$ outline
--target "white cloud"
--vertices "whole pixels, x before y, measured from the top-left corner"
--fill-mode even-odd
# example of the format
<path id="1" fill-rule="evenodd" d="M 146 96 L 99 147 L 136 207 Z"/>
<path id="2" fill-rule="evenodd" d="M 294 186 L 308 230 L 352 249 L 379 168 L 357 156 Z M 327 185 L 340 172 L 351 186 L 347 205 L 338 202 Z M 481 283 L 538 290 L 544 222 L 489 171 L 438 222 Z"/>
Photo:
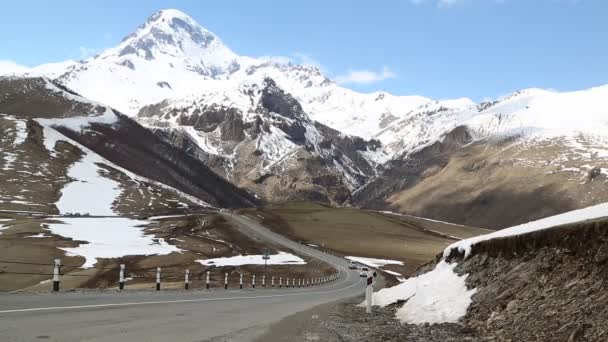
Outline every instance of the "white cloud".
<path id="1" fill-rule="evenodd" d="M 80 53 L 80 57 L 83 59 L 85 59 L 92 56 L 96 54 L 98 50 L 93 48 L 89 48 L 84 46 L 80 46 L 79 49 Z"/>
<path id="2" fill-rule="evenodd" d="M 293 54 L 293 55 L 297 64 L 302 64 L 302 65 L 315 67 L 321 70 L 323 69 L 323 68 L 320 62 L 314 58 L 309 55 L 304 53 L 297 52 Z"/>
<path id="3" fill-rule="evenodd" d="M 22 74 L 30 71 L 30 68 L 27 67 L 19 64 L 13 61 L 7 60 L 0 60 L 0 75 L 5 75 Z"/>
<path id="4" fill-rule="evenodd" d="M 385 66 L 382 70 L 378 72 L 369 70 L 351 70 L 347 73 L 343 75 L 336 76 L 335 81 L 340 84 L 367 84 L 379 82 L 388 79 L 395 78 L 396 76 L 389 68 Z"/>
<path id="5" fill-rule="evenodd" d="M 274 63 L 283 64 L 287 64 L 291 62 L 291 60 L 289 57 L 283 56 L 260 56 L 259 59 L 270 62 Z"/>
<path id="6" fill-rule="evenodd" d="M 280 64 L 286 64 L 290 63 L 302 65 L 307 66 L 315 67 L 321 70 L 324 70 L 324 68 L 320 62 L 311 56 L 307 54 L 299 52 L 295 52 L 290 56 L 263 56 L 258 58 Z"/>

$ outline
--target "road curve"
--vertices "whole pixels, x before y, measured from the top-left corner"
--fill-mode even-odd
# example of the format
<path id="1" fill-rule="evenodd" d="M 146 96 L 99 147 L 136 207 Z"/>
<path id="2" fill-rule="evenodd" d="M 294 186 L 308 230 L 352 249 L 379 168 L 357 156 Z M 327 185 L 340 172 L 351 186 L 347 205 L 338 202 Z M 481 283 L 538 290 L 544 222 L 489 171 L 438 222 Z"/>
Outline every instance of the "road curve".
<path id="1" fill-rule="evenodd" d="M 330 264 L 341 272 L 338 280 L 318 287 L 279 289 L 193 291 L 170 291 L 152 292 L 144 291 L 122 292 L 89 292 L 81 293 L 0 295 L 0 335 L 3 341 L 33 341 L 37 340 L 60 341 L 169 341 L 249 341 L 262 333 L 268 325 L 294 313 L 325 303 L 362 294 L 365 286 L 356 272 L 350 271 L 346 260 L 294 242 L 269 230 L 250 218 L 231 213 L 221 213 L 229 220 L 236 224 L 242 232 L 293 250 L 298 253 L 319 259 Z"/>

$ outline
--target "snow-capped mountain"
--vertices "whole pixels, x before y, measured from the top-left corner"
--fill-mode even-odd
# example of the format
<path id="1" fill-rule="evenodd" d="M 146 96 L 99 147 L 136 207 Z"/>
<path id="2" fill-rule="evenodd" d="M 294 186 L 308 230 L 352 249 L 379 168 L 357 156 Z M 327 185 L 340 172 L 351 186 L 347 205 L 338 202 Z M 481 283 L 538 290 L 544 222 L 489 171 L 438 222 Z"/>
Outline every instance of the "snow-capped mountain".
<path id="1" fill-rule="evenodd" d="M 562 92 L 533 89 L 523 90 L 493 102 L 483 103 L 473 108 L 432 110 L 425 114 L 413 112 L 410 121 L 402 120 L 386 131 L 393 133 L 403 132 L 399 137 L 407 137 L 409 131 L 413 136 L 413 140 L 403 139 L 405 143 L 413 141 L 418 147 L 403 145 L 402 153 L 385 165 L 377 178 L 356 192 L 355 203 L 364 206 L 382 208 L 390 207 L 394 210 L 468 225 L 499 228 L 595 204 L 608 200 L 608 85 L 580 91 Z"/>
<path id="2" fill-rule="evenodd" d="M 422 106 L 432 106 L 436 101 L 420 96 L 396 96 L 385 92 L 359 93 L 336 84 L 315 67 L 282 62 L 272 58 L 257 58 L 238 55 L 225 45 L 218 36 L 201 26 L 192 18 L 180 11 L 170 9 L 157 12 L 118 45 L 83 61 L 51 64 L 29 70 L 35 74 L 43 74 L 46 70 L 50 78 L 59 75 L 58 81 L 86 97 L 109 105 L 130 116 L 135 116 L 143 106 L 157 103 L 167 99 L 179 99 L 213 95 L 221 104 L 239 105 L 232 90 L 254 83 L 261 84 L 265 78 L 272 78 L 280 88 L 294 97 L 301 105 L 310 118 L 346 134 L 358 136 L 367 139 L 377 138 L 387 145 L 393 144 L 396 135 L 380 134 L 390 123 L 407 118 L 407 114 Z M 471 101 L 464 99 L 455 102 L 460 106 Z M 452 105 L 449 100 L 443 105 Z M 63 65 L 63 72 L 58 71 Z"/>
<path id="3" fill-rule="evenodd" d="M 522 174 L 543 170 L 543 174 L 562 173 L 571 178 L 605 173 L 608 112 L 604 111 L 608 97 L 608 86 L 566 93 L 536 89 L 523 90 L 495 101 L 477 104 L 469 99 L 434 100 L 421 96 L 396 96 L 385 92 L 359 93 L 337 84 L 315 67 L 282 62 L 277 59 L 242 56 L 234 52 L 215 35 L 178 10 L 163 10 L 156 13 L 118 45 L 84 61 L 49 64 L 27 70 L 13 70 L 19 73 L 46 74 L 86 97 L 111 106 L 140 121 L 167 141 L 206 162 L 217 172 L 233 182 L 254 190 L 267 198 L 283 198 L 292 189 L 313 189 L 312 193 L 336 200 L 348 198 L 344 193 L 356 193 L 365 206 L 369 201 L 386 206 L 396 202 L 388 199 L 443 171 L 462 150 L 470 152 L 460 169 L 478 170 L 491 159 L 505 165 L 505 160 L 522 169 Z M 274 107 L 265 102 L 269 88 L 286 106 Z M 395 206 L 396 210 L 415 207 L 424 200 L 418 200 L 414 206 L 407 201 Z M 486 161 L 472 160 L 476 156 L 486 156 Z M 475 185 L 464 190 L 474 195 Z M 279 175 L 290 174 L 282 183 Z M 457 173 L 444 179 L 453 180 Z"/>

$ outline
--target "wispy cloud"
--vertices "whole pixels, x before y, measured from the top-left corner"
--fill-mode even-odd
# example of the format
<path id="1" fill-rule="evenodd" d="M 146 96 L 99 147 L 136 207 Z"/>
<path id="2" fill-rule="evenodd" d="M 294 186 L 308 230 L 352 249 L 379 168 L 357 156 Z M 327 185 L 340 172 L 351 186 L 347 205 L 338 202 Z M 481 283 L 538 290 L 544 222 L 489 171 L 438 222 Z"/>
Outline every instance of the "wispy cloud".
<path id="1" fill-rule="evenodd" d="M 80 46 L 79 48 L 80 56 L 82 59 L 85 59 L 94 55 L 98 52 L 98 50 L 93 48 L 89 48 L 84 46 Z"/>
<path id="2" fill-rule="evenodd" d="M 340 84 L 369 84 L 379 82 L 388 79 L 395 78 L 396 76 L 389 68 L 385 66 L 380 71 L 364 70 L 350 70 L 348 73 L 335 77 L 335 81 Z"/>
<path id="3" fill-rule="evenodd" d="M 290 63 L 302 65 L 315 67 L 321 70 L 325 71 L 324 66 L 315 58 L 308 54 L 300 52 L 295 52 L 289 56 L 263 56 L 258 58 L 266 60 L 276 63 L 282 64 L 286 64 Z"/>
<path id="4" fill-rule="evenodd" d="M 313 57 L 307 54 L 299 52 L 297 52 L 293 54 L 293 55 L 297 64 L 303 64 L 301 65 L 311 66 L 315 67 L 323 71 L 323 67 L 319 61 Z"/>

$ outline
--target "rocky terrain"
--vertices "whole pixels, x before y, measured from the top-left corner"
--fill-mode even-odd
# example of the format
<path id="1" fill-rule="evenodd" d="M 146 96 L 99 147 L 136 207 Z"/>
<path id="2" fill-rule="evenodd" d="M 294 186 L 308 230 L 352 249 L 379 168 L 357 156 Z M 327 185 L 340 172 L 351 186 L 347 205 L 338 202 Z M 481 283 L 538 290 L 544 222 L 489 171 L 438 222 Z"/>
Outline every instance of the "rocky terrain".
<path id="1" fill-rule="evenodd" d="M 608 250 L 607 223 L 605 219 L 580 223 L 510 238 L 493 240 L 476 245 L 473 256 L 460 262 L 456 269 L 460 273 L 468 273 L 467 285 L 477 290 L 463 323 L 478 332 L 486 340 L 500 341 L 507 340 L 570 341 L 601 341 L 607 339 L 608 333 L 605 323 L 608 313 L 606 309 L 606 294 Z"/>
<path id="2" fill-rule="evenodd" d="M 607 182 L 608 159 L 602 154 L 586 153 L 583 148 L 573 150 L 563 138 L 533 143 L 519 137 L 473 141 L 469 130 L 465 127 L 459 127 L 447 134 L 443 140 L 401 159 L 396 159 L 386 164 L 378 177 L 364 187 L 355 192 L 354 203 L 364 207 L 408 213 L 413 215 L 472 226 L 499 229 L 608 201 Z M 583 146 L 594 146 L 593 142 L 582 136 L 577 137 Z"/>
<path id="3" fill-rule="evenodd" d="M 374 175 L 377 164 L 373 156 L 379 153 L 380 143 L 376 141 L 366 141 L 361 138 L 348 136 L 310 119 L 298 101 L 278 87 L 272 79 L 267 78 L 260 84 L 251 84 L 234 92 L 245 99 L 236 102 L 250 103 L 247 107 L 217 105 L 209 102 L 205 97 L 174 102 L 166 101 L 142 108 L 137 119 L 157 133 L 160 137 L 208 164 L 219 174 L 239 186 L 250 190 L 265 200 L 276 202 L 299 199 L 306 199 L 338 204 L 350 202 L 350 195 L 353 190 L 363 185 Z"/>
<path id="4" fill-rule="evenodd" d="M 114 207 L 124 214 L 155 212 L 189 206 L 247 206 L 255 203 L 255 198 L 217 175 L 198 160 L 162 141 L 151 132 L 127 117 L 100 104 L 89 101 L 45 78 L 26 78 L 6 77 L 0 79 L 0 110 L 3 127 L 2 154 L 0 172 L 2 176 L 3 209 L 36 211 L 47 213 L 59 213 L 55 206 L 63 187 L 74 180 L 75 175 L 70 175 L 71 168 L 81 162 L 96 170 L 91 178 L 109 179 L 123 189 Z M 94 213 L 95 209 L 93 204 L 90 213 Z"/>

